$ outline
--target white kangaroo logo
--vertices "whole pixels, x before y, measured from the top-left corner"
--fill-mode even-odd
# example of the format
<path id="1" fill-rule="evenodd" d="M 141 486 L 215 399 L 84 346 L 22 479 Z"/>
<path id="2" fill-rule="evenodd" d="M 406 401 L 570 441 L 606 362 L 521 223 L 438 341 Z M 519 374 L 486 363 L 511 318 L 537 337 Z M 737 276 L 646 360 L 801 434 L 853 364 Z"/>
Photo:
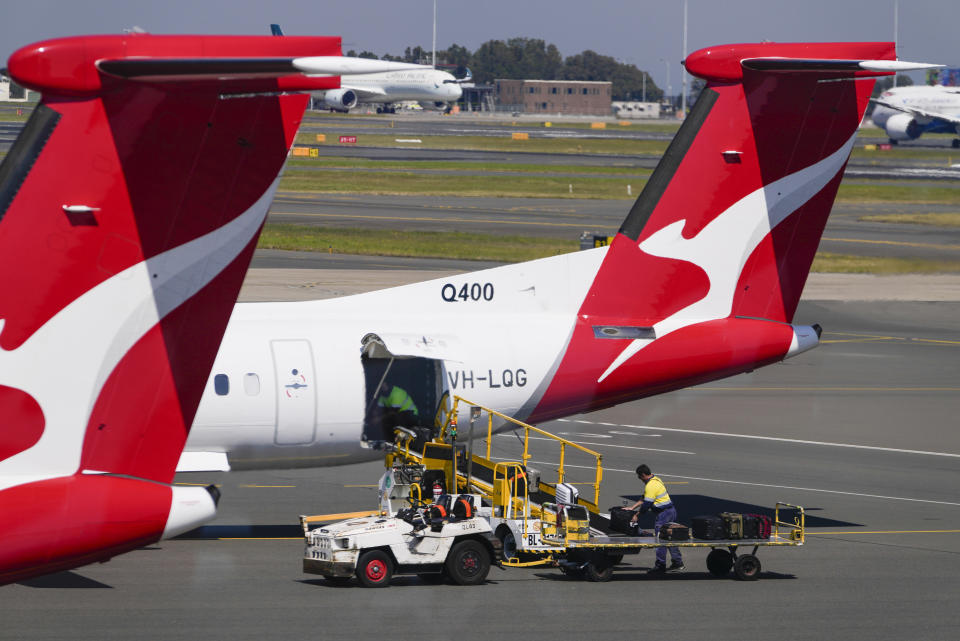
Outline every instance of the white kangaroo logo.
<path id="1" fill-rule="evenodd" d="M 207 234 L 126 269 L 86 292 L 64 307 L 17 348 L 9 351 L 0 348 L 0 384 L 19 389 L 32 396 L 39 403 L 45 422 L 44 433 L 33 446 L 0 462 L 0 490 L 14 486 L 74 474 L 79 468 L 83 440 L 93 407 L 109 375 L 134 344 L 169 313 L 209 283 L 231 263 L 249 243 L 263 222 L 279 182 L 278 177 L 262 197 L 248 210 L 227 224 Z M 0 318 L 0 334 L 5 320 Z"/>
<path id="2" fill-rule="evenodd" d="M 697 323 L 724 318 L 730 315 L 736 286 L 745 264 L 758 245 L 774 228 L 818 193 L 835 177 L 850 155 L 856 136 L 856 132 L 838 150 L 814 164 L 762 187 L 742 198 L 706 225 L 695 237 L 688 239 L 681 237 L 686 220 L 676 221 L 655 232 L 639 244 L 639 248 L 650 255 L 689 262 L 701 268 L 709 278 L 709 290 L 705 296 L 654 325 L 655 337 L 660 338 L 681 328 Z M 601 382 L 626 361 L 656 339 L 633 339 L 597 380 Z"/>

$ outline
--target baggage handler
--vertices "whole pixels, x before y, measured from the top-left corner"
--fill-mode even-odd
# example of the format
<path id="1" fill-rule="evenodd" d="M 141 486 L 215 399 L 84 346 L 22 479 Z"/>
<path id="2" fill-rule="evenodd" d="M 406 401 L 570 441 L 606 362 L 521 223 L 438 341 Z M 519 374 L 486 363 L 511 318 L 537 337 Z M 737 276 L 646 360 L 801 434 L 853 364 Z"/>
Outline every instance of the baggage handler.
<path id="1" fill-rule="evenodd" d="M 639 515 L 652 510 L 656 516 L 654 531 L 658 535 L 661 527 L 670 522 L 676 521 L 677 513 L 663 482 L 657 477 L 653 475 L 649 467 L 645 464 L 641 464 L 636 469 L 637 476 L 645 485 L 644 495 L 642 499 L 626 509 L 634 510 L 639 507 L 639 513 L 634 515 L 631 523 L 637 523 Z M 677 547 L 669 547 L 672 563 L 668 569 L 666 565 L 667 547 L 658 547 L 656 554 L 656 564 L 648 573 L 655 574 L 662 574 L 666 572 L 678 572 L 685 569 L 681 553 Z"/>

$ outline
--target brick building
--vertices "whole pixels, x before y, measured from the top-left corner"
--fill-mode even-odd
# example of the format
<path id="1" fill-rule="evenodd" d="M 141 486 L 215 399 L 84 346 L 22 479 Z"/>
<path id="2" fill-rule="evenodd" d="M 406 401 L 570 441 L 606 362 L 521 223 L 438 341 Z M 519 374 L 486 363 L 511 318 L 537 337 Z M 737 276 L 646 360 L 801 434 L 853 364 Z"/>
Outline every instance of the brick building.
<path id="1" fill-rule="evenodd" d="M 610 116 L 611 112 L 612 94 L 612 83 L 591 81 L 529 80 L 499 79 L 495 81 L 497 101 L 501 109 L 526 113 L 563 114 L 580 114 Z"/>

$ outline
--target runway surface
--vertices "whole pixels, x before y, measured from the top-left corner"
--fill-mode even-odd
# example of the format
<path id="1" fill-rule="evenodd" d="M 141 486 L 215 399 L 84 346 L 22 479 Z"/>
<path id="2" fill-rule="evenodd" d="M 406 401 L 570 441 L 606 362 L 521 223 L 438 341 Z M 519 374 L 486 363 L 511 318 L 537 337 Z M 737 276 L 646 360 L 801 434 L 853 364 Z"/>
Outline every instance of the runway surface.
<path id="1" fill-rule="evenodd" d="M 178 483 L 221 483 L 223 495 L 218 519 L 198 538 L 167 541 L 101 564 L 0 589 L 0 638 L 253 639 L 291 635 L 325 638 L 411 637 L 475 640 L 507 635 L 538 639 L 622 635 L 628 630 L 659 638 L 720 639 L 767 636 L 788 639 L 833 638 L 884 640 L 957 638 L 956 576 L 960 566 L 960 500 L 955 493 L 960 472 L 960 386 L 959 303 L 855 303 L 803 301 L 797 321 L 823 323 L 825 344 L 811 352 L 748 375 L 545 425 L 604 454 L 603 505 L 615 505 L 640 493 L 632 469 L 643 461 L 664 477 L 682 519 L 721 511 L 764 512 L 778 499 L 806 506 L 810 531 L 804 548 L 760 550 L 763 578 L 754 584 L 710 577 L 705 571 L 703 550 L 686 552 L 687 572 L 657 580 L 644 576 L 653 554 L 626 557 L 609 584 L 570 581 L 553 569 L 492 570 L 488 584 L 473 588 L 425 584 L 415 577 L 398 578 L 388 590 L 334 587 L 300 571 L 301 542 L 296 515 L 350 511 L 374 506 L 379 463 L 315 470 L 178 475 Z M 516 457 L 517 441 L 509 434 L 494 437 L 495 455 Z M 551 453 L 540 446 L 532 454 L 549 478 Z M 588 473 L 570 460 L 570 480 L 585 481 Z"/>
<path id="2" fill-rule="evenodd" d="M 464 231 L 491 234 L 532 235 L 577 240 L 583 231 L 615 234 L 633 204 L 627 200 L 598 200 L 359 195 L 280 192 L 274 201 L 268 222 L 306 224 L 327 227 L 373 227 L 383 229 L 434 231 Z M 941 228 L 932 226 L 865 222 L 857 219 L 868 214 L 931 212 L 956 212 L 957 204 L 836 203 L 820 245 L 821 251 L 852 255 L 960 259 L 960 228 Z"/>

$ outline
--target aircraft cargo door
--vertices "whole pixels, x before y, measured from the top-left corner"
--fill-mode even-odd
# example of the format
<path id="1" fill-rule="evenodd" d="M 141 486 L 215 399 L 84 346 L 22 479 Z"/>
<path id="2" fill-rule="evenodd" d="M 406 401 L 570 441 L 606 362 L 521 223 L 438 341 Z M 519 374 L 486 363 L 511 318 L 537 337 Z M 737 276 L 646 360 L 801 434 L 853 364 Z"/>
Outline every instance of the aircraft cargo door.
<path id="1" fill-rule="evenodd" d="M 275 441 L 277 445 L 289 445 L 308 444 L 313 442 L 315 429 L 317 396 L 315 370 L 309 340 L 280 340 L 271 342 L 277 386 L 276 426 Z"/>

